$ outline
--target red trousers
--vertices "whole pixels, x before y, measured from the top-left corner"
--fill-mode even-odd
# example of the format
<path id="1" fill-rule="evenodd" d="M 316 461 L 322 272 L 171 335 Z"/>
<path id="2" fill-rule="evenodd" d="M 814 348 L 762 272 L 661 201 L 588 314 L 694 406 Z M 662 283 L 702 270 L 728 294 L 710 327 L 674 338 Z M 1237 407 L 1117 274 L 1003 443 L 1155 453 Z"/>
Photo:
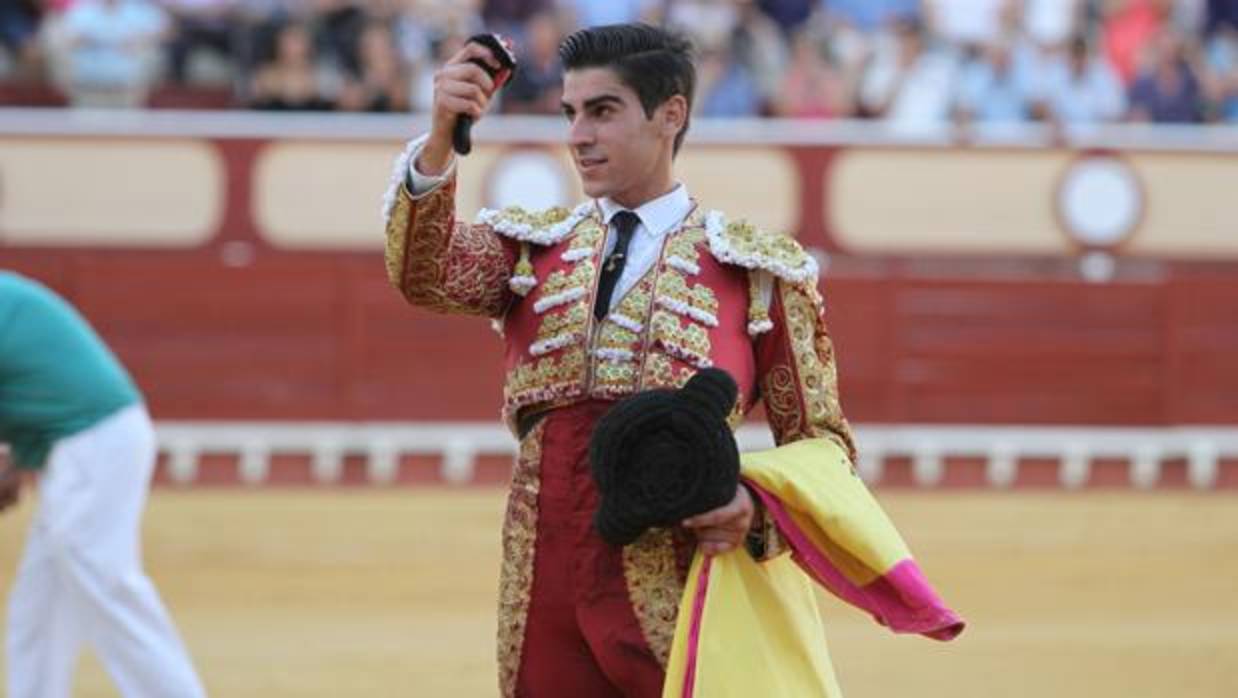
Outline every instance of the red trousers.
<path id="1" fill-rule="evenodd" d="M 592 519 L 598 500 L 590 472 L 587 446 L 594 424 L 612 403 L 588 402 L 551 411 L 543 425 L 533 582 L 516 689 L 518 698 L 659 698 L 665 671 L 649 648 L 631 606 L 624 576 L 622 549 L 603 542 L 593 528 Z"/>

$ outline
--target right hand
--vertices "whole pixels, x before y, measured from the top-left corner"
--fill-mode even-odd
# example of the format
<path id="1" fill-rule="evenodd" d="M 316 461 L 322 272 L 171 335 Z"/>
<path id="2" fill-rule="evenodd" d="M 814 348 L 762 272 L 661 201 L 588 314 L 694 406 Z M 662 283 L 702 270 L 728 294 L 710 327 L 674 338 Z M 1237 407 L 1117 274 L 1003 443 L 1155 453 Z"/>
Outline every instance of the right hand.
<path id="1" fill-rule="evenodd" d="M 431 134 L 417 162 L 417 170 L 427 175 L 437 175 L 445 171 L 450 162 L 452 151 L 452 135 L 459 115 L 468 115 L 476 121 L 481 118 L 487 108 L 495 90 L 495 83 L 485 71 L 469 61 L 478 58 L 497 70 L 500 66 L 488 49 L 478 44 L 469 42 L 435 73 L 432 112 Z"/>

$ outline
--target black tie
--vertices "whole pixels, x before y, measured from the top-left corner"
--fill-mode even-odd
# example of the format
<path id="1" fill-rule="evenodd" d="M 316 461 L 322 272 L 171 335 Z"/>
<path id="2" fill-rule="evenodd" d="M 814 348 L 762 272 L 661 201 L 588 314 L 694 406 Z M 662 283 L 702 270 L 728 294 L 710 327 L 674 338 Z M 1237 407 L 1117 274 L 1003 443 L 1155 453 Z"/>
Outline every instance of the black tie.
<path id="1" fill-rule="evenodd" d="M 608 312 L 615 287 L 625 267 L 628 249 L 634 232 L 640 220 L 636 214 L 626 209 L 617 213 L 612 220 L 617 230 L 618 235 L 615 247 L 605 260 L 596 298 L 594 312 L 596 319 L 601 320 Z"/>

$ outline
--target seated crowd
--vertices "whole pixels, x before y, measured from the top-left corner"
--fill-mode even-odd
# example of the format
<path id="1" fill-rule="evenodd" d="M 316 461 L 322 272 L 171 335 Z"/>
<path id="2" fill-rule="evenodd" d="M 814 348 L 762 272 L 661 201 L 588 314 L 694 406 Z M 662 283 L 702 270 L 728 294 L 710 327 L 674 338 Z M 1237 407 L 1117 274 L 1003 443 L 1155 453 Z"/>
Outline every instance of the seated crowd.
<path id="1" fill-rule="evenodd" d="M 521 61 L 516 79 L 502 94 L 500 109 L 508 113 L 557 114 L 560 69 L 556 50 L 559 39 L 578 26 L 639 20 L 672 25 L 691 35 L 698 50 L 698 116 L 711 117 L 861 118 L 886 120 L 893 127 L 909 130 L 955 122 L 1005 124 L 1037 121 L 1066 124 L 1129 121 L 1176 123 L 1238 122 L 1238 0 L 605 0 L 8 0 L 0 6 L 0 97 L 5 104 L 66 104 L 95 107 L 194 106 L 280 110 L 414 112 L 428 109 L 435 67 L 476 31 L 498 31 L 516 39 Z"/>

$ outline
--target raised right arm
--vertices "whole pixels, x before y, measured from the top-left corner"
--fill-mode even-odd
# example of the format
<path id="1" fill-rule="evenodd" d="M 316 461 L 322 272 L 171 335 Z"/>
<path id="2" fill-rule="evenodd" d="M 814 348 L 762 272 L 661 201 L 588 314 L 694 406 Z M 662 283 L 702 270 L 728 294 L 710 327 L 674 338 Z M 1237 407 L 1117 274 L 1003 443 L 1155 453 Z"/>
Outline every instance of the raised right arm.
<path id="1" fill-rule="evenodd" d="M 475 44 L 468 44 L 436 73 L 430 133 L 412 143 L 398 160 L 384 204 L 386 224 L 386 263 L 389 280 L 410 303 L 433 311 L 501 317 L 511 297 L 508 285 L 516 260 L 516 247 L 499 236 L 487 225 L 471 225 L 455 220 L 455 179 L 451 137 L 458 116 L 467 114 L 477 121 L 483 115 L 495 88 L 494 80 L 470 60 L 479 59 L 495 64 L 487 50 Z"/>
<path id="2" fill-rule="evenodd" d="M 389 280 L 411 304 L 437 312 L 499 317 L 503 314 L 511 297 L 508 282 L 513 272 L 517 251 L 513 243 L 499 236 L 488 225 L 472 225 L 455 219 L 455 178 L 454 173 L 428 191 L 417 196 L 410 188 L 410 177 L 406 175 L 394 182 L 388 194 L 386 224 L 386 266 Z M 406 169 L 411 158 L 402 157 L 397 165 L 397 172 Z"/>

